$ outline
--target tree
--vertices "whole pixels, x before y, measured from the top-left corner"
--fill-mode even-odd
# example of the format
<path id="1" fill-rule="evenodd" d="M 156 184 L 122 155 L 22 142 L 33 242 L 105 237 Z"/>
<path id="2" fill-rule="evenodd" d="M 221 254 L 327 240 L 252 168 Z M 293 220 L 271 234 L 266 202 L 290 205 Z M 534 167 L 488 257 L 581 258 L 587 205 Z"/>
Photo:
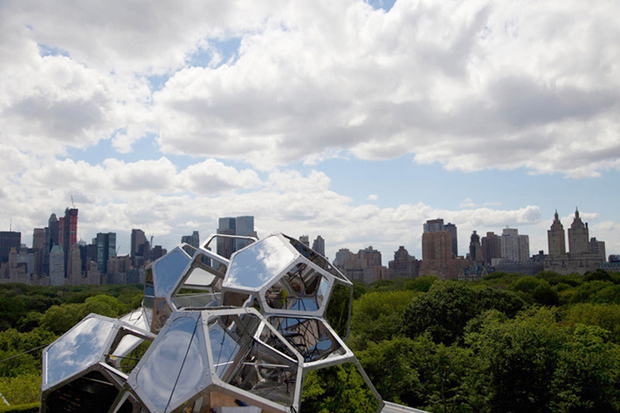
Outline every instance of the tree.
<path id="1" fill-rule="evenodd" d="M 491 311 L 485 315 L 476 328 L 469 326 L 466 342 L 478 357 L 476 370 L 469 373 L 477 376 L 477 380 L 487 384 L 487 411 L 500 412 L 527 413 L 548 412 L 553 395 L 549 385 L 554 376 L 559 353 L 566 339 L 565 330 L 556 323 L 556 311 L 545 307 L 527 311 L 514 319 L 505 319 L 501 314 Z"/>
<path id="2" fill-rule="evenodd" d="M 620 410 L 620 346 L 606 341 L 609 332 L 595 326 L 587 326 L 578 324 L 572 332 L 558 353 L 558 365 L 550 385 L 552 397 L 551 407 L 553 411 L 562 412 L 572 412 L 595 413 L 616 412 Z"/>
<path id="3" fill-rule="evenodd" d="M 351 346 L 355 348 L 365 348 L 368 341 L 372 341 L 377 342 L 391 339 L 398 331 L 401 325 L 401 319 L 403 313 L 409 304 L 419 293 L 416 291 L 389 291 L 385 292 L 372 292 L 364 295 L 354 302 L 353 308 L 352 323 Z"/>

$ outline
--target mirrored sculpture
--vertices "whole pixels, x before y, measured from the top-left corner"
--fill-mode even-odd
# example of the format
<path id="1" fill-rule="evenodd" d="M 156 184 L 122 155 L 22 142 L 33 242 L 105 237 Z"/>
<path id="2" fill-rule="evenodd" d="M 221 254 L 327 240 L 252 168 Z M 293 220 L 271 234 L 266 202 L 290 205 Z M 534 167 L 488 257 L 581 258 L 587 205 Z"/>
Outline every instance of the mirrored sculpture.
<path id="1" fill-rule="evenodd" d="M 143 307 L 117 320 L 91 314 L 44 350 L 43 361 L 42 412 L 72 411 L 131 412 L 194 412 L 229 411 L 296 412 L 300 410 L 304 380 L 317 380 L 316 372 L 347 366 L 347 378 L 355 371 L 371 399 L 364 411 L 381 411 L 384 404 L 356 358 L 340 336 L 348 332 L 352 298 L 352 283 L 320 255 L 295 239 L 277 233 L 260 240 L 249 238 L 243 242 L 249 245 L 233 253 L 230 260 L 210 250 L 211 238 L 199 248 L 183 244 L 146 267 Z"/>

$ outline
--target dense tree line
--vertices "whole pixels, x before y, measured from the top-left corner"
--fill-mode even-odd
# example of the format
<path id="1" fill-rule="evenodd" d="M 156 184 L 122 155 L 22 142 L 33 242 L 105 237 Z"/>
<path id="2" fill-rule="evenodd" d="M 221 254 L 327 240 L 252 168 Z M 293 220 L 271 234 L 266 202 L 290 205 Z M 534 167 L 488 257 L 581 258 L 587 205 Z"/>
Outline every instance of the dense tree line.
<path id="1" fill-rule="evenodd" d="M 442 281 L 432 276 L 378 282 L 370 285 L 355 284 L 352 326 L 347 344 L 354 350 L 367 373 L 384 399 L 439 413 L 444 412 L 620 412 L 620 274 L 597 271 L 589 274 L 562 276 L 548 271 L 534 276 L 494 273 L 477 282 Z M 35 287 L 13 284 L 0 285 L 0 392 L 14 405 L 38 400 L 41 365 L 41 350 L 91 312 L 115 318 L 139 306 L 142 296 L 142 286 L 72 287 Z M 303 412 L 328 412 L 373 411 L 374 405 L 362 379 L 351 364 L 314 372 L 306 377 L 302 408 Z M 348 291 L 338 290 L 326 316 L 341 335 L 345 334 Z"/>
<path id="2" fill-rule="evenodd" d="M 542 273 L 536 276 L 495 273 L 478 282 L 440 281 L 433 277 L 422 277 L 416 280 L 383 281 L 369 286 L 354 303 L 352 336 L 349 342 L 383 398 L 434 412 L 620 412 L 620 275 L 598 271 L 584 275 L 563 276 L 553 273 Z"/>

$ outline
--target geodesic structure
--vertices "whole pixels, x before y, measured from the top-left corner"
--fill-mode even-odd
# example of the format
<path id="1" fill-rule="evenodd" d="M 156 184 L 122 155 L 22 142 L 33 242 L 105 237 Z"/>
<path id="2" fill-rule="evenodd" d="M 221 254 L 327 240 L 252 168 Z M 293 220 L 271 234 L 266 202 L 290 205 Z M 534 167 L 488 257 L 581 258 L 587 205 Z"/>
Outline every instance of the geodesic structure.
<path id="1" fill-rule="evenodd" d="M 383 402 L 358 361 L 339 335 L 348 333 L 352 296 L 352 283 L 320 255 L 295 239 L 276 233 L 261 240 L 249 239 L 252 243 L 227 259 L 210 250 L 212 237 L 198 249 L 182 244 L 146 268 L 143 307 L 118 320 L 90 315 L 43 351 L 42 413 L 61 411 L 144 412 L 298 412 L 301 406 L 303 383 L 309 372 L 343 364 L 352 365 L 362 378 L 374 399 L 372 411 L 381 411 Z"/>

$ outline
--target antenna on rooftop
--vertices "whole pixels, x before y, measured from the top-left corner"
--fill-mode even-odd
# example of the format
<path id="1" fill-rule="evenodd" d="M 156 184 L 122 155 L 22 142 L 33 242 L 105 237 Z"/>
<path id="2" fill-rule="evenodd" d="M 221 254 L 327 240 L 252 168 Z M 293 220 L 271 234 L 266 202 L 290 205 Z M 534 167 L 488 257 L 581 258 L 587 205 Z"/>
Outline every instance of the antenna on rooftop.
<path id="1" fill-rule="evenodd" d="M 75 205 L 74 200 L 72 195 L 70 195 L 73 208 L 75 208 Z"/>

